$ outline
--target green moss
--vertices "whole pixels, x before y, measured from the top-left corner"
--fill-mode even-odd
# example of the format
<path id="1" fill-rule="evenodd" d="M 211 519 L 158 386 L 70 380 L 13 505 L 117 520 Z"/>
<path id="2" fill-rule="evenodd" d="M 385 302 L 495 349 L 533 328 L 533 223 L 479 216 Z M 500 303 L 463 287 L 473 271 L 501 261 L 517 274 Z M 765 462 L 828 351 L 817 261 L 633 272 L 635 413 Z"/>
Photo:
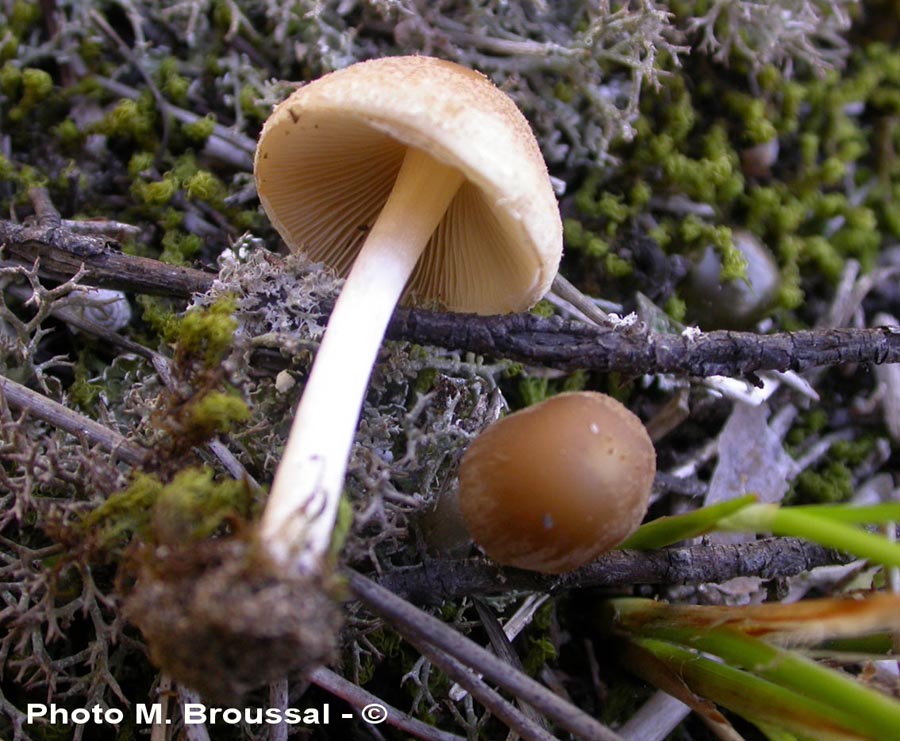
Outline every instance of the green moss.
<path id="1" fill-rule="evenodd" d="M 835 459 L 853 467 L 863 464 L 876 450 L 877 441 L 868 435 L 855 440 L 840 440 L 835 442 L 831 447 L 830 453 Z"/>
<path id="2" fill-rule="evenodd" d="M 213 133 L 215 129 L 215 118 L 210 114 L 191 123 L 184 124 L 182 129 L 189 141 L 196 145 L 203 145 Z"/>
<path id="3" fill-rule="evenodd" d="M 210 172 L 205 170 L 198 170 L 187 179 L 184 184 L 185 193 L 190 199 L 204 201 L 214 206 L 222 206 L 226 190 L 224 184 L 214 175 Z"/>
<path id="4" fill-rule="evenodd" d="M 557 651 L 555 645 L 551 639 L 545 636 L 541 638 L 529 640 L 526 652 L 523 658 L 523 667 L 525 672 L 531 676 L 535 676 L 547 663 L 556 659 L 557 655 Z"/>
<path id="5" fill-rule="evenodd" d="M 190 83 L 190 81 L 178 72 L 179 63 L 177 59 L 173 57 L 168 57 L 161 62 L 158 70 L 157 77 L 159 89 L 171 100 L 177 105 L 183 106 L 187 99 L 187 93 Z"/>
<path id="6" fill-rule="evenodd" d="M 854 492 L 853 480 L 850 470 L 842 463 L 834 461 L 827 464 L 822 470 L 808 470 L 801 472 L 794 482 L 793 491 L 790 501 L 798 503 L 835 503 L 847 501 Z"/>
<path id="7" fill-rule="evenodd" d="M 128 164 L 128 171 L 131 176 L 135 178 L 152 167 L 154 162 L 154 153 L 147 151 L 140 151 L 134 153 L 131 157 Z"/>
<path id="8" fill-rule="evenodd" d="M 161 482 L 155 478 L 145 474 L 137 473 L 131 484 L 124 490 L 113 494 L 100 505 L 84 517 L 80 524 L 80 528 L 83 532 L 99 550 L 107 552 L 121 551 L 135 535 L 146 537 L 149 533 L 150 513 L 162 487 Z"/>
<path id="9" fill-rule="evenodd" d="M 564 81 L 559 81 L 554 85 L 553 92 L 555 97 L 563 103 L 569 103 L 573 101 L 575 94 L 574 88 L 568 83 Z"/>
<path id="10" fill-rule="evenodd" d="M 530 309 L 530 312 L 538 316 L 541 316 L 546 318 L 552 316 L 555 312 L 555 308 L 552 303 L 544 299 L 542 299 Z"/>
<path id="11" fill-rule="evenodd" d="M 178 316 L 171 306 L 170 302 L 158 297 L 142 295 L 136 297 L 136 301 L 142 309 L 142 320 L 158 335 L 167 341 L 174 342 L 178 335 L 180 321 Z"/>
<path id="12" fill-rule="evenodd" d="M 235 305 L 233 299 L 225 299 L 203 308 L 190 310 L 179 321 L 176 329 L 178 350 L 203 357 L 206 367 L 211 368 L 219 365 L 231 349 L 237 322 L 234 317 Z"/>
<path id="13" fill-rule="evenodd" d="M 18 58 L 19 54 L 20 37 L 16 34 L 11 32 L 0 37 L 0 61 L 4 62 Z"/>
<path id="14" fill-rule="evenodd" d="M 823 237 L 815 236 L 804 239 L 803 255 L 805 259 L 813 262 L 820 273 L 833 282 L 838 281 L 843 269 L 844 261 L 830 242 Z"/>
<path id="15" fill-rule="evenodd" d="M 777 136 L 776 127 L 768 116 L 766 102 L 763 98 L 753 96 L 749 94 L 735 90 L 729 90 L 724 97 L 725 104 L 740 121 L 742 129 L 742 144 L 751 146 L 771 141 Z"/>
<path id="16" fill-rule="evenodd" d="M 687 312 L 687 305 L 685 301 L 676 295 L 673 295 L 665 302 L 664 309 L 667 315 L 677 322 L 684 322 Z"/>
<path id="17" fill-rule="evenodd" d="M 246 403 L 238 396 L 232 393 L 214 391 L 203 395 L 190 403 L 188 408 L 189 412 L 187 422 L 193 435 L 206 439 L 216 434 L 231 432 L 238 423 L 246 422 L 249 417 L 249 409 Z"/>
<path id="18" fill-rule="evenodd" d="M 60 141 L 63 147 L 69 150 L 73 147 L 79 146 L 84 141 L 85 135 L 72 118 L 67 117 L 53 129 L 53 133 Z"/>
<path id="19" fill-rule="evenodd" d="M 589 379 L 589 374 L 585 371 L 581 370 L 577 370 L 567 377 L 563 383 L 561 391 L 566 392 L 582 391 L 586 389 Z"/>
<path id="20" fill-rule="evenodd" d="M 250 516 L 253 505 L 253 492 L 245 482 L 228 479 L 217 481 L 214 472 L 208 467 L 189 468 L 178 473 L 170 483 L 159 490 L 152 512 L 153 537 L 158 542 L 178 544 L 209 538 L 236 517 L 245 519 Z"/>
<path id="21" fill-rule="evenodd" d="M 522 661 L 524 671 L 530 676 L 534 676 L 549 662 L 555 660 L 558 654 L 555 645 L 549 636 L 554 613 L 556 608 L 553 600 L 548 600 L 535 614 L 531 624 L 525 636 L 525 649 Z"/>
<path id="22" fill-rule="evenodd" d="M 795 265 L 788 265 L 782 271 L 782 279 L 778 291 L 776 300 L 778 305 L 784 309 L 789 311 L 797 308 L 802 305 L 805 299 L 805 294 L 801 285 L 801 281 L 799 271 Z"/>
<path id="23" fill-rule="evenodd" d="M 789 495 L 789 500 L 793 503 L 832 503 L 848 501 L 855 494 L 855 485 L 852 471 L 856 467 L 866 462 L 874 452 L 877 444 L 874 437 L 864 436 L 855 440 L 841 440 L 832 444 L 826 461 L 816 468 L 803 471 L 796 479 Z M 827 416 L 824 411 L 819 414 L 810 414 L 803 425 L 791 434 L 789 441 L 795 444 L 801 444 L 808 434 L 821 432 L 827 427 Z"/>
<path id="24" fill-rule="evenodd" d="M 633 267 L 631 263 L 615 254 L 610 253 L 605 255 L 604 262 L 604 266 L 608 274 L 614 278 L 622 278 L 627 277 L 633 274 Z"/>
<path id="25" fill-rule="evenodd" d="M 740 250 L 734 246 L 732 233 L 730 228 L 709 223 L 693 215 L 689 215 L 678 224 L 675 234 L 681 246 L 681 252 L 688 252 L 694 250 L 702 250 L 709 246 L 713 246 L 719 253 L 721 258 L 721 277 L 723 281 L 746 278 L 746 258 Z"/>
<path id="26" fill-rule="evenodd" d="M 44 70 L 33 68 L 26 68 L 22 71 L 20 82 L 21 93 L 18 103 L 9 110 L 8 115 L 10 122 L 17 122 L 22 120 L 30 113 L 45 99 L 49 96 L 53 89 L 53 81 L 51 76 Z"/>
<path id="27" fill-rule="evenodd" d="M 585 228 L 581 222 L 576 219 L 568 218 L 563 221 L 565 243 L 567 248 L 577 252 L 582 252 L 589 258 L 595 259 L 605 256 L 609 250 L 608 242 L 593 232 Z"/>
<path id="28" fill-rule="evenodd" d="M 820 407 L 812 407 L 792 428 L 787 437 L 788 444 L 792 446 L 798 446 L 802 444 L 812 435 L 818 434 L 825 430 L 828 424 L 828 412 L 824 409 Z"/>
<path id="29" fill-rule="evenodd" d="M 14 180 L 17 174 L 16 169 L 12 162 L 1 154 L 0 155 L 0 180 L 7 182 L 10 182 Z"/>
<path id="30" fill-rule="evenodd" d="M 346 496 L 342 496 L 339 502 L 337 514 L 332 532 L 329 554 L 332 563 L 337 563 L 346 542 L 352 531 L 354 516 L 354 511 L 353 506 Z"/>
<path id="31" fill-rule="evenodd" d="M 161 206 L 169 203 L 178 191 L 179 187 L 177 181 L 170 173 L 166 173 L 160 180 L 154 181 L 147 181 L 139 180 L 132 184 L 132 192 L 137 199 L 150 206 Z"/>
<path id="32" fill-rule="evenodd" d="M 531 406 L 547 399 L 552 395 L 550 392 L 550 384 L 548 378 L 529 377 L 525 377 L 519 380 L 519 390 L 522 400 L 523 406 Z"/>
<path id="33" fill-rule="evenodd" d="M 265 120 L 268 115 L 268 110 L 258 102 L 260 97 L 259 92 L 253 87 L 249 85 L 244 85 L 239 92 L 239 102 L 242 112 L 249 119 L 260 122 Z"/>
<path id="34" fill-rule="evenodd" d="M 9 98 L 14 99 L 18 99 L 22 84 L 22 72 L 18 65 L 8 61 L 0 68 L 0 91 Z"/>
<path id="35" fill-rule="evenodd" d="M 103 392 L 105 387 L 103 383 L 89 380 L 92 376 L 87 365 L 83 352 L 74 367 L 74 380 L 68 389 L 68 396 L 72 403 L 83 410 L 92 410 L 97 400 Z"/>
<path id="36" fill-rule="evenodd" d="M 29 2 L 25 0 L 17 0 L 13 4 L 8 18 L 11 30 L 20 36 L 29 30 L 41 20 L 42 15 L 40 7 L 37 3 Z"/>
<path id="37" fill-rule="evenodd" d="M 151 104 L 128 99 L 123 99 L 94 126 L 94 130 L 105 135 L 122 139 L 129 142 L 135 142 L 147 149 L 155 149 L 155 142 L 153 138 L 155 115 Z"/>
<path id="38" fill-rule="evenodd" d="M 96 549 L 111 555 L 120 553 L 134 537 L 152 542 L 178 544 L 206 539 L 235 518 L 248 518 L 253 504 L 252 492 L 244 482 L 229 480 L 217 481 L 212 470 L 206 467 L 184 469 L 176 474 L 170 483 L 164 483 L 157 478 L 143 473 L 137 473 L 128 488 L 114 494 L 82 519 L 78 526 L 83 535 Z"/>
<path id="39" fill-rule="evenodd" d="M 175 265 L 188 265 L 193 257 L 199 252 L 203 245 L 202 239 L 198 235 L 186 233 L 178 230 L 169 230 L 162 237 L 162 250 L 158 259 L 164 262 Z"/>
<path id="40" fill-rule="evenodd" d="M 846 165 L 839 157 L 829 157 L 820 165 L 819 177 L 823 185 L 834 185 L 839 183 L 846 173 Z"/>
<path id="41" fill-rule="evenodd" d="M 638 181 L 631 186 L 629 194 L 630 201 L 633 207 L 637 212 L 647 206 L 652 196 L 652 189 L 645 181 Z"/>

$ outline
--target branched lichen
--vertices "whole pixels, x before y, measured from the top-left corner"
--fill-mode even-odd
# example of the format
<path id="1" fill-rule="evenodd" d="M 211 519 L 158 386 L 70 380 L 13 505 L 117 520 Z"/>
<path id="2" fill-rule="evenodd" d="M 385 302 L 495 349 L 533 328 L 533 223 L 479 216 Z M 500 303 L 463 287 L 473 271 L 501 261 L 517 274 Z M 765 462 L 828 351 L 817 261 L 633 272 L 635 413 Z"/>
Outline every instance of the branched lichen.
<path id="1" fill-rule="evenodd" d="M 757 72 L 771 64 L 781 67 L 789 76 L 796 65 L 803 65 L 818 74 L 841 65 L 848 54 L 849 46 L 844 35 L 850 25 L 850 14 L 858 0 L 778 0 L 774 3 L 755 0 L 713 0 L 709 3 L 688 2 L 680 3 L 688 13 L 705 5 L 709 6 L 704 15 L 692 17 L 686 22 L 690 33 L 697 36 L 698 48 L 720 62 L 741 61 Z"/>

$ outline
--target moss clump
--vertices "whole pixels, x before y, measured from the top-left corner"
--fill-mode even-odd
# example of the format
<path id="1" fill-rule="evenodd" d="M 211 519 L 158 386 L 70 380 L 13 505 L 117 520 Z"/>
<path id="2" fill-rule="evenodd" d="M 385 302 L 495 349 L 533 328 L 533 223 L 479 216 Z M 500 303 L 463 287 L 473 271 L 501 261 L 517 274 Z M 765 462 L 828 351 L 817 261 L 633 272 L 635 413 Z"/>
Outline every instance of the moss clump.
<path id="1" fill-rule="evenodd" d="M 852 470 L 866 461 L 872 454 L 875 448 L 875 440 L 870 437 L 863 437 L 857 440 L 836 441 L 830 448 L 827 462 L 815 469 L 807 469 L 798 476 L 788 496 L 787 501 L 800 504 L 813 503 L 836 503 L 849 501 L 856 491 L 856 481 Z"/>
<path id="2" fill-rule="evenodd" d="M 179 472 L 167 483 L 152 475 L 137 472 L 127 488 L 112 495 L 82 519 L 77 528 L 92 550 L 114 558 L 118 557 L 135 538 L 144 542 L 178 545 L 205 540 L 231 523 L 245 520 L 250 516 L 254 502 L 252 490 L 246 483 L 229 479 L 216 480 L 213 470 L 204 466 L 188 468 Z"/>
<path id="3" fill-rule="evenodd" d="M 239 424 L 247 421 L 250 415 L 249 409 L 245 401 L 235 394 L 231 393 L 214 391 L 208 393 L 193 401 L 187 409 L 187 423 L 194 433 L 204 438 L 209 438 L 215 434 L 231 432 Z"/>
<path id="4" fill-rule="evenodd" d="M 177 105 L 181 106 L 185 104 L 187 100 L 187 94 L 190 83 L 189 79 L 181 75 L 178 70 L 179 66 L 178 60 L 173 57 L 167 57 L 161 62 L 156 76 L 160 91 L 166 95 L 171 101 Z"/>
<path id="5" fill-rule="evenodd" d="M 162 239 L 162 249 L 159 259 L 167 263 L 175 265 L 190 265 L 192 260 L 203 246 L 203 240 L 197 235 L 187 233 L 177 229 L 171 229 L 166 231 Z"/>
<path id="6" fill-rule="evenodd" d="M 201 357 L 206 368 L 211 369 L 219 366 L 232 347 L 233 337 L 237 324 L 234 314 L 236 307 L 234 300 L 230 298 L 220 300 L 206 307 L 188 311 L 173 328 L 176 345 L 176 354 L 187 354 L 197 357 Z"/>
<path id="7" fill-rule="evenodd" d="M 198 170 L 186 179 L 183 185 L 186 194 L 190 199 L 204 201 L 216 206 L 221 204 L 226 192 L 224 184 L 210 172 L 205 170 Z"/>
<path id="8" fill-rule="evenodd" d="M 137 100 L 123 99 L 93 127 L 94 131 L 130 144 L 135 143 L 147 150 L 156 150 L 156 143 L 154 134 L 155 122 L 155 112 L 152 107 L 152 100 L 148 97 Z"/>
<path id="9" fill-rule="evenodd" d="M 832 461 L 820 470 L 804 470 L 795 480 L 790 501 L 803 504 L 810 503 L 838 503 L 848 501 L 854 492 L 854 484 L 851 471 L 842 462 Z"/>
<path id="10" fill-rule="evenodd" d="M 182 128 L 185 135 L 192 144 L 197 145 L 203 145 L 213 133 L 215 129 L 215 118 L 210 114 L 191 123 L 184 124 Z"/>
<path id="11" fill-rule="evenodd" d="M 162 206 L 168 204 L 174 197 L 178 191 L 179 185 L 175 178 L 169 172 L 159 180 L 151 181 L 136 180 L 132 187 L 132 192 L 138 200 L 150 206 Z"/>

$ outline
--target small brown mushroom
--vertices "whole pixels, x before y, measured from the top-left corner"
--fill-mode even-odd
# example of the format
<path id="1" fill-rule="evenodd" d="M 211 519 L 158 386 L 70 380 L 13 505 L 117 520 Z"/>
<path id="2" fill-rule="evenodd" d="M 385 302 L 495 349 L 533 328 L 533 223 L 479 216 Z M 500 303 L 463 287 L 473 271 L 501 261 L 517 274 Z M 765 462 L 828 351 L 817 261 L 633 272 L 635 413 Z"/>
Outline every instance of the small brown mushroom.
<path id="1" fill-rule="evenodd" d="M 656 467 L 654 447 L 640 419 L 612 397 L 596 392 L 564 393 L 508 416 L 491 426 L 470 445 L 461 462 L 459 500 L 463 518 L 476 543 L 493 559 L 502 564 L 547 573 L 560 573 L 575 569 L 618 545 L 639 526 L 646 512 Z"/>

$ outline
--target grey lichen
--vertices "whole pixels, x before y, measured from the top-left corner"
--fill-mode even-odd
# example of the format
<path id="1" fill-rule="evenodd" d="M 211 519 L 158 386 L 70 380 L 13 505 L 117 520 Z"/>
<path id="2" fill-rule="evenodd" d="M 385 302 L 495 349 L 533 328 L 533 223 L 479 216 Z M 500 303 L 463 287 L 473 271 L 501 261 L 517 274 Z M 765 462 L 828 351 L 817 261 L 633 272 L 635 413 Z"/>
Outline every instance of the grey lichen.
<path id="1" fill-rule="evenodd" d="M 348 561 L 379 560 L 385 549 L 408 535 L 408 515 L 434 503 L 469 439 L 499 415 L 505 404 L 497 384 L 511 365 L 504 363 L 490 365 L 437 348 L 427 348 L 401 343 L 387 343 L 375 368 L 350 460 L 345 492 L 355 509 L 352 534 L 344 546 Z M 264 481 L 271 477 L 279 459 L 279 453 L 303 380 L 320 341 L 329 308 L 343 282 L 327 269 L 300 255 L 280 257 L 259 249 L 247 249 L 246 240 L 222 255 L 220 277 L 209 293 L 195 298 L 195 307 L 209 306 L 227 295 L 234 301 L 236 325 L 234 350 L 225 363 L 233 382 L 245 390 L 250 401 L 251 419 L 232 436 L 240 448 L 240 460 Z M 289 364 L 279 375 L 255 373 L 262 352 L 282 357 Z"/>

